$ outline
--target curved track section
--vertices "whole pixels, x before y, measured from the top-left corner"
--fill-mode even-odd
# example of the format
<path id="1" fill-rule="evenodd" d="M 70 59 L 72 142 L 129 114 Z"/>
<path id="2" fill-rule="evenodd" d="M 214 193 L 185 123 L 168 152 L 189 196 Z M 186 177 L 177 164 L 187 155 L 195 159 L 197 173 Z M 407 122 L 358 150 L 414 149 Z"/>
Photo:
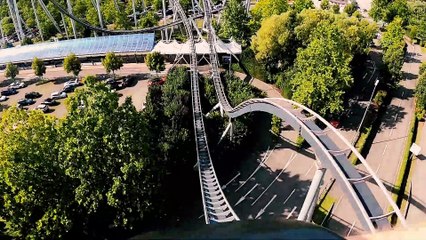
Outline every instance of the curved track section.
<path id="1" fill-rule="evenodd" d="M 200 183 L 202 196 L 205 220 L 206 224 L 213 223 L 218 223 L 239 220 L 238 217 L 230 206 L 221 188 L 212 163 L 207 141 L 204 124 L 200 98 L 197 64 L 197 57 L 191 24 L 186 16 L 184 11 L 177 0 L 174 0 L 175 7 L 180 15 L 189 39 L 191 52 L 190 57 L 190 73 L 194 127 L 196 143 L 197 160 L 199 171 Z"/>
<path id="2" fill-rule="evenodd" d="M 316 156 L 324 167 L 331 170 L 333 175 L 350 201 L 357 215 L 359 220 L 365 229 L 373 232 L 377 229 L 384 230 L 392 228 L 387 218 L 389 214 L 384 214 L 382 209 L 376 199 L 367 185 L 367 181 L 374 183 L 381 189 L 388 203 L 393 209 L 393 211 L 398 217 L 403 226 L 407 226 L 405 220 L 397 206 L 388 193 L 384 185 L 359 152 L 332 126 L 323 118 L 311 110 L 304 106 L 293 101 L 282 98 L 274 99 L 252 99 L 244 102 L 234 108 L 230 105 L 221 81 L 215 47 L 216 36 L 214 30 L 211 25 L 211 14 L 208 7 L 205 9 L 206 19 L 206 26 L 208 30 L 208 41 L 210 49 L 210 58 L 212 70 L 212 77 L 220 105 L 230 118 L 235 118 L 247 113 L 259 111 L 266 112 L 278 116 L 292 126 L 295 130 L 300 132 L 301 136 L 314 148 Z M 347 157 L 350 152 L 356 155 L 367 170 L 367 174 L 360 174 L 349 161 Z M 326 126 L 326 129 L 322 129 L 315 123 L 315 119 L 320 121 Z M 344 149 L 340 149 L 335 142 L 340 142 L 344 144 Z M 209 4 L 209 0 L 204 0 L 205 7 Z M 306 115 L 302 111 L 309 113 Z"/>

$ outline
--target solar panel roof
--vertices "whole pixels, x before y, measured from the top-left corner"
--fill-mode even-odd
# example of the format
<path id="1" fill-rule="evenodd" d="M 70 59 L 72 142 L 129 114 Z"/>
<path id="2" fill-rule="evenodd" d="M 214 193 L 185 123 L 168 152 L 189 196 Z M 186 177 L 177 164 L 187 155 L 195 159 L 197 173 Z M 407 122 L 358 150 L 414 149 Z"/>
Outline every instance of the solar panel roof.
<path id="1" fill-rule="evenodd" d="M 80 57 L 89 56 L 103 55 L 108 52 L 123 53 L 121 54 L 132 53 L 137 53 L 150 52 L 154 46 L 154 33 L 148 33 L 146 34 L 116 35 L 67 40 L 54 42 L 48 42 L 30 45 L 21 46 L 4 49 L 0 49 L 0 66 L 9 62 L 17 63 L 22 62 L 31 62 L 35 56 L 36 57 L 43 60 L 62 59 L 71 53 L 73 53 Z"/>

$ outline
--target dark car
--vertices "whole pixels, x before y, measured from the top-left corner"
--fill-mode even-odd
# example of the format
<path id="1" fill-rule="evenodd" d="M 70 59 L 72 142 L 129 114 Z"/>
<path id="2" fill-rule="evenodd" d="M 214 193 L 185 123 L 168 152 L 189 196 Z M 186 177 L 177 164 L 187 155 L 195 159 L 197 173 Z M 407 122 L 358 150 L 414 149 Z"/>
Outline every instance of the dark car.
<path id="1" fill-rule="evenodd" d="M 55 99 L 49 98 L 47 98 L 41 103 L 45 105 L 52 106 L 57 105 L 58 103 Z"/>
<path id="2" fill-rule="evenodd" d="M 120 85 L 121 89 L 122 88 L 130 87 L 134 85 L 136 79 L 133 77 L 126 77 L 126 79 L 125 77 Z"/>
<path id="3" fill-rule="evenodd" d="M 17 93 L 16 89 L 12 88 L 8 88 L 8 89 L 1 92 L 1 95 L 7 96 L 12 95 Z"/>
<path id="4" fill-rule="evenodd" d="M 120 87 L 120 83 L 112 79 L 108 79 L 106 82 L 107 86 L 108 86 L 112 89 L 119 89 Z"/>
<path id="5" fill-rule="evenodd" d="M 64 87 L 62 91 L 68 93 L 73 92 L 75 88 L 76 87 L 72 85 L 68 85 Z"/>
<path id="6" fill-rule="evenodd" d="M 38 92 L 30 92 L 25 94 L 25 98 L 34 99 L 34 98 L 38 98 L 42 96 L 43 95 Z"/>
<path id="7" fill-rule="evenodd" d="M 32 99 L 24 98 L 26 99 L 22 99 L 18 101 L 18 104 L 22 106 L 30 105 L 35 103 L 36 102 Z"/>

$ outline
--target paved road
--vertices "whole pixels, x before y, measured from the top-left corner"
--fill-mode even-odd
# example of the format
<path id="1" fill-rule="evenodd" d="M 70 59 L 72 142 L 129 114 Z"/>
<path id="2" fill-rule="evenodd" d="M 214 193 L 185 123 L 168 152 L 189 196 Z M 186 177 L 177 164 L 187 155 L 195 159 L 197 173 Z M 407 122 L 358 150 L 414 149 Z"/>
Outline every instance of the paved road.
<path id="1" fill-rule="evenodd" d="M 371 148 L 366 159 L 373 170 L 376 170 L 378 175 L 388 189 L 388 193 L 390 194 L 400 168 L 403 151 L 408 133 L 409 125 L 414 113 L 414 105 L 413 90 L 416 85 L 416 76 L 418 72 L 419 64 L 415 53 L 419 50 L 410 45 L 407 50 L 406 62 L 404 64 L 402 69 L 404 78 L 400 83 L 400 85 L 385 114 L 383 123 L 379 131 L 374 140 Z M 334 220 L 343 223 L 347 228 L 335 229 L 332 225 L 330 228 L 341 233 L 347 233 L 351 225 L 355 222 L 355 230 L 363 231 L 353 213 L 347 211 L 350 207 L 349 201 L 344 198 L 334 212 Z M 384 211 L 387 212 L 389 205 L 379 188 L 373 184 L 368 184 L 370 188 Z M 336 191 L 332 193 L 333 197 L 338 198 L 342 195 L 338 188 Z M 365 172 L 365 168 L 359 165 L 358 169 Z"/>
<path id="2" fill-rule="evenodd" d="M 420 129 L 421 133 L 421 138 L 418 145 L 422 148 L 421 155 L 415 158 L 411 169 L 412 173 L 412 196 L 408 210 L 407 220 L 409 224 L 415 224 L 420 223 L 425 221 L 426 217 L 426 180 L 425 182 L 426 173 L 426 124 L 424 124 L 422 129 Z M 425 62 L 426 60 L 426 55 L 422 55 L 422 61 Z"/>

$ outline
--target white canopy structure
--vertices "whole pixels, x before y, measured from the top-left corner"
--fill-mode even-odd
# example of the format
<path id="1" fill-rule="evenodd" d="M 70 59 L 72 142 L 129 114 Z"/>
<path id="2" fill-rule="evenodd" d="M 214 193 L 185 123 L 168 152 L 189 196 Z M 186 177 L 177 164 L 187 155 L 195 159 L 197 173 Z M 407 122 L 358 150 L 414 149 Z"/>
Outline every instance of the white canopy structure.
<path id="1" fill-rule="evenodd" d="M 152 50 L 152 52 L 159 52 L 165 55 L 186 55 L 191 53 L 189 45 L 189 42 L 183 43 L 179 43 L 175 40 L 170 42 L 160 41 L 156 44 Z M 227 54 L 238 55 L 242 53 L 241 45 L 237 43 L 233 40 L 229 43 L 225 43 L 218 39 L 216 42 L 216 47 L 217 53 L 222 54 Z M 210 52 L 208 43 L 203 39 L 195 44 L 196 50 L 197 55 L 208 55 Z"/>

